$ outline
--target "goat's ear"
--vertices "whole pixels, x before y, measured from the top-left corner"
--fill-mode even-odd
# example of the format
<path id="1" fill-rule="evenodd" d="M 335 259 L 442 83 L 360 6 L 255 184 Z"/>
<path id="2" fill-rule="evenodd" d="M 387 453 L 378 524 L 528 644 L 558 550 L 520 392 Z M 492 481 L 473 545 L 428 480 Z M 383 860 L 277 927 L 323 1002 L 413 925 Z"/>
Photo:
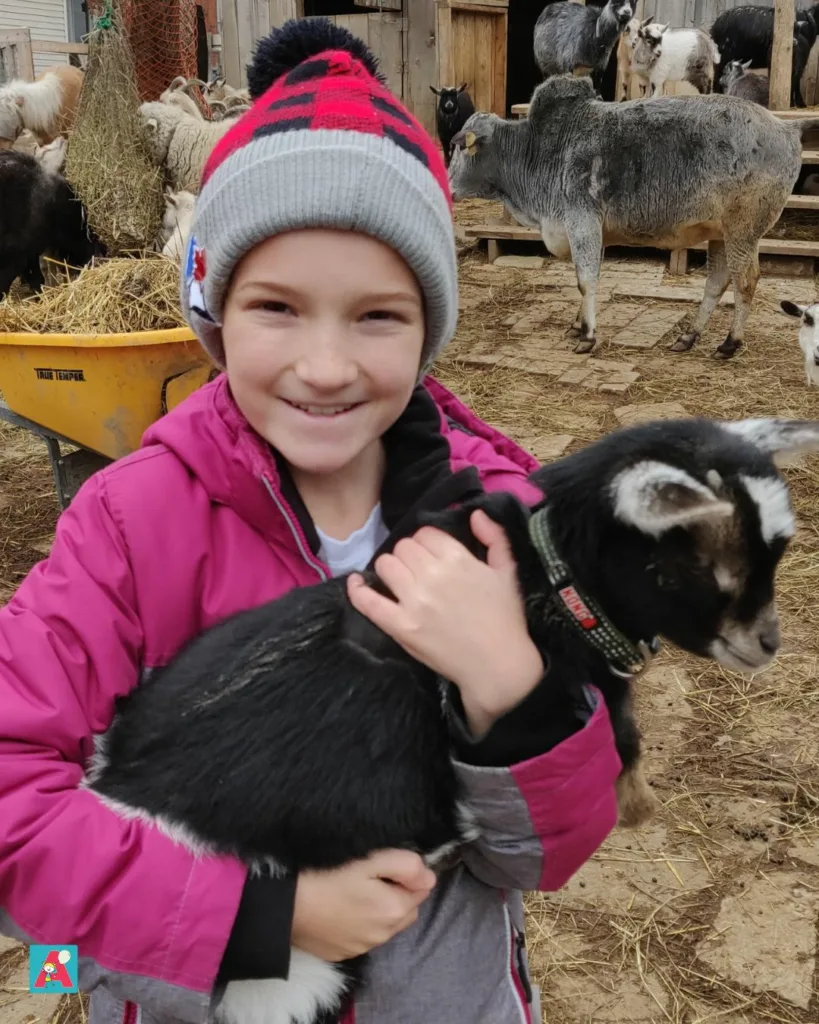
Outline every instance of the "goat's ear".
<path id="1" fill-rule="evenodd" d="M 733 513 L 734 507 L 730 502 L 720 499 L 712 490 L 678 467 L 655 460 L 644 460 L 618 473 L 611 485 L 614 514 L 617 519 L 653 537 L 659 537 L 670 529 L 710 520 L 725 518 Z"/>
<path id="2" fill-rule="evenodd" d="M 776 465 L 787 465 L 793 458 L 803 452 L 819 451 L 819 421 L 770 418 L 752 418 L 739 421 L 722 422 L 721 427 L 753 444 L 771 457 Z"/>
<path id="3" fill-rule="evenodd" d="M 752 60 L 748 60 L 747 62 L 741 63 L 741 67 L 745 70 L 747 70 L 751 67 L 752 63 Z"/>
<path id="4" fill-rule="evenodd" d="M 463 92 L 467 89 L 468 85 L 469 84 L 465 82 L 460 85 L 458 89 L 458 93 L 462 93 Z"/>
<path id="5" fill-rule="evenodd" d="M 434 87 L 431 84 L 429 87 L 432 93 L 436 95 L 436 96 L 439 95 L 439 90 L 438 90 Z"/>
<path id="6" fill-rule="evenodd" d="M 146 128 L 154 130 L 158 128 L 158 119 L 151 117 L 146 120 L 145 123 Z"/>
<path id="7" fill-rule="evenodd" d="M 653 22 L 653 16 L 650 16 L 644 20 L 640 23 L 640 27 L 644 27 L 648 25 Z"/>
<path id="8" fill-rule="evenodd" d="M 780 306 L 783 311 L 790 316 L 794 317 L 801 318 L 807 308 L 806 306 L 802 306 L 789 300 L 784 300 L 780 302 Z"/>
<path id="9" fill-rule="evenodd" d="M 662 34 L 666 32 L 668 28 L 668 24 L 663 25 L 661 24 L 657 24 L 656 27 L 659 33 Z"/>

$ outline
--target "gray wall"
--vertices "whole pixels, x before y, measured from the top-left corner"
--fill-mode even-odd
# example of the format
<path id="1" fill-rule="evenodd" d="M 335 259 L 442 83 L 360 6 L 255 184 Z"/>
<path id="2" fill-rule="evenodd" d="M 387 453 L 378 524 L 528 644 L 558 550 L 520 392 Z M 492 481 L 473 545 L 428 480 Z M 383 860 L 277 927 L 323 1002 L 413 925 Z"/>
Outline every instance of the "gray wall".
<path id="1" fill-rule="evenodd" d="M 749 0 L 644 0 L 644 17 L 652 16 L 661 23 L 668 23 L 673 27 L 698 27 L 707 30 L 719 14 L 728 9 L 746 4 Z M 772 7 L 772 0 L 753 0 L 754 5 Z M 811 5 L 810 4 L 797 2 L 797 10 Z"/>

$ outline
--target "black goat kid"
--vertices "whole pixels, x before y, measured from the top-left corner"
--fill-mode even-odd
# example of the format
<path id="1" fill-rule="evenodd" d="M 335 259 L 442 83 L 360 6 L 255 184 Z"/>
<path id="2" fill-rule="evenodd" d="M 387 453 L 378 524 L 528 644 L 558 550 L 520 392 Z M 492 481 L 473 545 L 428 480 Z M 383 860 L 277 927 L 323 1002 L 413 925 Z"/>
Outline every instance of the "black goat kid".
<path id="1" fill-rule="evenodd" d="M 476 110 L 467 89 L 467 82 L 456 88 L 443 87 L 439 90 L 430 85 L 430 89 L 438 98 L 436 116 L 438 137 L 442 145 L 446 166 L 449 166 L 452 153 L 452 139 L 461 130 L 468 119 Z"/>
<path id="2" fill-rule="evenodd" d="M 343 579 L 334 579 L 237 615 L 201 635 L 149 681 L 118 702 L 116 716 L 89 772 L 88 786 L 120 815 L 145 818 L 195 850 L 235 854 L 261 871 L 284 872 L 335 867 L 383 847 L 416 849 L 433 865 L 476 837 L 451 764 L 448 716 L 457 714 L 453 690 L 350 607 Z M 787 487 L 776 469 L 773 454 L 819 449 L 819 422 L 752 420 L 726 425 L 700 419 L 653 423 L 621 431 L 532 474 L 547 499 L 531 512 L 510 494 L 479 494 L 459 508 L 422 514 L 396 532 L 411 533 L 425 521 L 457 537 L 478 557 L 486 554 L 469 529 L 469 512 L 479 507 L 505 528 L 517 565 L 529 630 L 544 659 L 546 678 L 528 701 L 515 741 L 515 757 L 537 755 L 563 736 L 588 683 L 599 688 L 609 708 L 624 768 L 618 791 L 622 820 L 635 824 L 649 816 L 655 799 L 639 771 L 639 738 L 630 707 L 630 680 L 647 663 L 657 636 L 739 671 L 754 671 L 769 663 L 779 644 L 774 595 L 774 572 L 794 528 Z M 333 965 L 293 949 L 290 979 L 230 982 L 219 1005 L 216 1019 L 229 1024 L 335 1020 L 342 1001 L 362 980 L 367 958 Z"/>

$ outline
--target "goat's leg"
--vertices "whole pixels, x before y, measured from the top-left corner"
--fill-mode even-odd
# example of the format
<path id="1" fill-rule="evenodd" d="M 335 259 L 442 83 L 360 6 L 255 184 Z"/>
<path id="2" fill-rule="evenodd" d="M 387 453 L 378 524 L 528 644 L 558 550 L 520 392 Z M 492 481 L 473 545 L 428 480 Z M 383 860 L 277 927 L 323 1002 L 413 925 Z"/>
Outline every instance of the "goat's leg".
<path id="1" fill-rule="evenodd" d="M 749 259 L 746 246 L 739 251 L 733 250 L 728 253 L 728 265 L 730 269 L 733 283 L 735 306 L 734 317 L 731 329 L 727 337 L 717 349 L 714 354 L 716 358 L 727 359 L 732 357 L 744 342 L 744 331 L 760 274 L 758 257 L 755 244 Z"/>
<path id="2" fill-rule="evenodd" d="M 567 233 L 577 277 L 578 287 L 582 297 L 580 316 L 580 338 L 574 348 L 574 353 L 588 353 L 594 348 L 596 341 L 595 333 L 596 315 L 596 289 L 601 267 L 603 253 L 602 232 L 602 223 L 592 216 L 586 216 L 573 221 L 567 225 Z"/>
<path id="3" fill-rule="evenodd" d="M 690 331 L 682 335 L 668 347 L 674 352 L 682 352 L 690 350 L 699 339 L 707 323 L 725 291 L 731 278 L 727 260 L 725 242 L 712 240 L 708 245 L 707 274 L 703 298 Z"/>

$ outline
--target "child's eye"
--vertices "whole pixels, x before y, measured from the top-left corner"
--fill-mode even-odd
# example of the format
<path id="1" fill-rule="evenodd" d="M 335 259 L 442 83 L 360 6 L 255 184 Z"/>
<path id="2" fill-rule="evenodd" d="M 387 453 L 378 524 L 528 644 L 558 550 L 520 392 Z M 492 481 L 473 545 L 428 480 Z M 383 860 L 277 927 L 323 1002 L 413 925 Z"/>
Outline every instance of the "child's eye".
<path id="1" fill-rule="evenodd" d="M 374 320 L 378 321 L 383 320 L 396 320 L 403 321 L 403 317 L 395 311 L 385 310 L 373 310 L 365 313 L 363 319 L 368 320 Z"/>
<path id="2" fill-rule="evenodd" d="M 287 303 L 279 301 L 267 301 L 262 303 L 260 308 L 267 312 L 282 314 L 292 312 L 292 308 Z"/>

